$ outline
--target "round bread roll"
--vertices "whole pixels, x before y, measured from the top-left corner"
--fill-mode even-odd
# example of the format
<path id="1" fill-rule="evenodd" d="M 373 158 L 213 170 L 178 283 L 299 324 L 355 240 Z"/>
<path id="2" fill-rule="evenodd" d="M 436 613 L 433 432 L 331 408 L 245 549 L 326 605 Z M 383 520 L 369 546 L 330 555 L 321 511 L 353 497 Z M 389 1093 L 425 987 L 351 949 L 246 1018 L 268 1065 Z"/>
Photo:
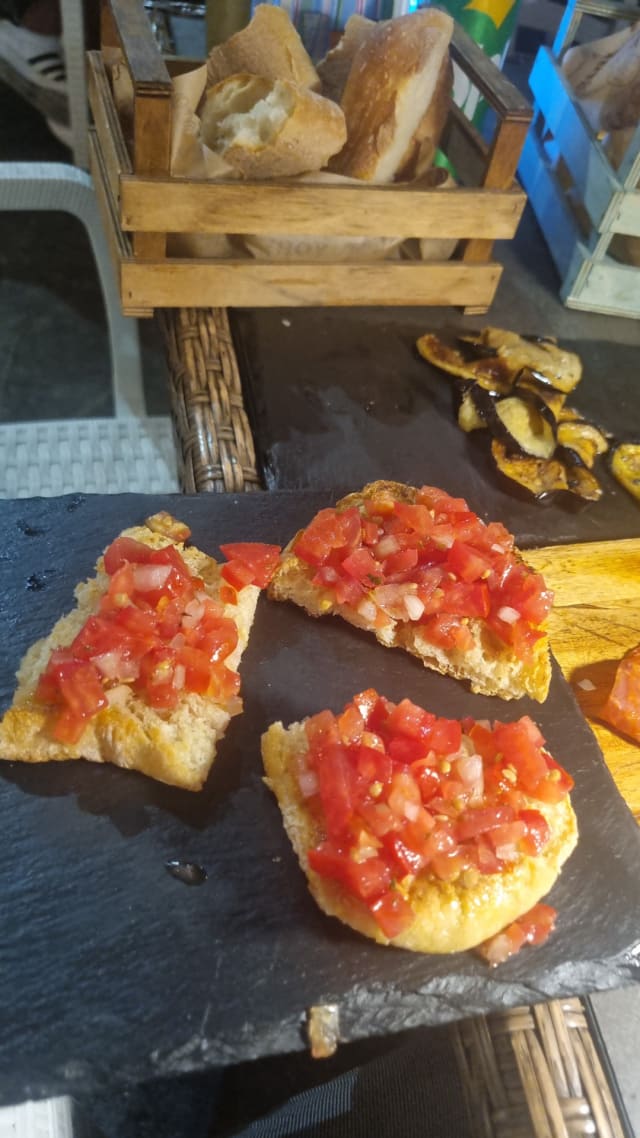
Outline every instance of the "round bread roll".
<path id="1" fill-rule="evenodd" d="M 501 872 L 480 875 L 470 883 L 440 880 L 426 874 L 418 874 L 405 892 L 416 917 L 408 928 L 390 940 L 384 935 L 366 905 L 337 881 L 320 875 L 309 866 L 308 853 L 324 840 L 325 833 L 302 794 L 298 780 L 300 758 L 308 749 L 304 723 L 294 723 L 286 730 L 281 723 L 273 723 L 262 738 L 262 754 L 268 785 L 277 797 L 286 831 L 308 881 L 310 891 L 322 911 L 377 942 L 424 953 L 441 954 L 467 950 L 494 936 L 527 912 L 548 893 L 577 842 L 577 823 L 568 795 L 553 806 L 533 799 L 527 805 L 543 814 L 551 830 L 551 836 L 541 852 L 534 856 L 522 855 Z"/>
<path id="2" fill-rule="evenodd" d="M 346 137 L 346 126 L 343 112 L 337 105 L 301 86 L 286 80 L 273 80 L 249 74 L 239 74 L 225 79 L 208 91 L 206 101 L 201 112 L 201 133 L 203 142 L 245 177 L 258 179 L 296 175 L 319 170 L 343 147 Z"/>

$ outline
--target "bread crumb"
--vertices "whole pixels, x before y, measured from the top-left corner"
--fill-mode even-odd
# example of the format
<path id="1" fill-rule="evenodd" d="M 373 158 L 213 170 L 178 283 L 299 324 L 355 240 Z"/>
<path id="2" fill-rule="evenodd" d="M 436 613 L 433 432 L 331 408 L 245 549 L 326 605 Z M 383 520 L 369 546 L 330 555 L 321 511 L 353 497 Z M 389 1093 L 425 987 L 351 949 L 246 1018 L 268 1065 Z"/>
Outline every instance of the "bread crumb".
<path id="1" fill-rule="evenodd" d="M 312 1058 L 327 1058 L 335 1053 L 339 1039 L 339 1006 L 334 1004 L 310 1006 L 307 1017 L 307 1028 Z"/>

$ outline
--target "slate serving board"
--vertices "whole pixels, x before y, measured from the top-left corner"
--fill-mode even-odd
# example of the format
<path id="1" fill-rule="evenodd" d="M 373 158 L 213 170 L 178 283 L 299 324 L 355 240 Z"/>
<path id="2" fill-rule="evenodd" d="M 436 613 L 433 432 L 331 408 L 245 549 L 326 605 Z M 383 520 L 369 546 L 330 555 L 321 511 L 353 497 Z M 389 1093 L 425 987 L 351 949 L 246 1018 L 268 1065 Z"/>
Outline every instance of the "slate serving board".
<path id="1" fill-rule="evenodd" d="M 109 1084 L 130 1083 L 303 1048 L 303 1013 L 315 1002 L 340 1004 L 342 1038 L 348 1041 L 552 997 L 623 985 L 638 978 L 640 966 L 640 833 L 611 779 L 596 743 L 557 667 L 546 704 L 510 703 L 469 695 L 462 685 L 426 671 L 410 656 L 383 648 L 337 619 L 314 621 L 294 607 L 262 599 L 242 667 L 245 714 L 233 721 L 205 790 L 198 794 L 175 790 L 129 772 L 77 762 L 39 766 L 0 762 L 0 964 L 3 986 L 0 1040 L 0 1102 L 65 1092 L 91 1093 Z M 547 945 L 523 953 L 494 971 L 470 953 L 438 958 L 375 945 L 321 914 L 311 899 L 281 824 L 275 801 L 261 780 L 259 735 L 274 718 L 290 722 L 327 705 L 337 711 L 355 691 L 374 684 L 394 700 L 407 695 L 448 716 L 506 717 L 534 713 L 554 753 L 573 772 L 581 841 L 549 899 L 560 912 L 558 929 Z M 10 703 L 14 671 L 25 648 L 71 606 L 73 584 L 91 572 L 97 555 L 121 528 L 165 507 L 190 523 L 194 541 L 215 555 L 219 542 L 248 539 L 283 542 L 328 500 L 326 494 L 285 494 L 182 497 L 110 496 L 0 502 L 4 552 L 0 553 L 1 707 Z M 170 876 L 164 865 L 172 859 L 197 863 L 209 873 L 206 883 L 192 888 Z"/>
<path id="2" fill-rule="evenodd" d="M 530 304 L 511 309 L 506 284 L 501 290 L 502 304 L 493 307 L 490 316 L 465 317 L 450 309 L 261 309 L 232 311 L 232 327 L 261 470 L 268 489 L 334 489 L 346 492 L 379 478 L 444 486 L 450 493 L 465 497 L 477 512 L 486 511 L 519 534 L 523 545 L 542 545 L 634 537 L 640 533 L 640 505 L 612 478 L 604 458 L 597 461 L 597 473 L 605 491 L 599 503 L 585 503 L 565 493 L 541 505 L 497 471 L 490 456 L 488 431 L 464 432 L 457 426 L 457 400 L 452 379 L 420 357 L 415 346 L 418 337 L 428 331 L 447 333 L 481 328 L 488 323 L 529 333 L 556 333 L 562 346 L 579 353 L 585 374 L 567 402 L 616 439 L 640 438 L 640 412 L 638 404 L 638 331 L 623 320 L 629 343 L 595 338 L 597 321 L 584 328 L 584 314 L 569 313 L 559 305 L 543 313 Z M 575 336 L 576 318 L 582 318 L 582 338 Z"/>

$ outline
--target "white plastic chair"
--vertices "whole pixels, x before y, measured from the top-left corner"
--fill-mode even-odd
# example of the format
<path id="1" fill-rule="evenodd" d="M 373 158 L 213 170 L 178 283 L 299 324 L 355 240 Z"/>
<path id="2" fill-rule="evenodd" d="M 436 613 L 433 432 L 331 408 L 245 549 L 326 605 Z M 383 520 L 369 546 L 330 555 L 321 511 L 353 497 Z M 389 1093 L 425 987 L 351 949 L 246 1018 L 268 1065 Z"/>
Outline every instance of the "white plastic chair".
<path id="1" fill-rule="evenodd" d="M 75 164 L 40 162 L 0 162 L 0 211 L 65 211 L 78 218 L 88 234 L 102 290 L 108 330 L 115 418 L 19 424 L 20 430 L 30 436 L 19 445 L 16 425 L 0 425 L 0 497 L 17 497 L 78 491 L 119 492 L 130 490 L 179 490 L 170 418 L 146 416 L 137 320 L 122 315 L 117 283 L 97 205 L 92 179 L 89 173 L 88 109 L 82 0 L 61 0 L 62 32 L 66 63 L 72 151 Z M 72 440 L 78 432 L 92 443 L 84 447 L 88 459 L 82 470 L 60 462 L 60 455 L 77 451 Z"/>

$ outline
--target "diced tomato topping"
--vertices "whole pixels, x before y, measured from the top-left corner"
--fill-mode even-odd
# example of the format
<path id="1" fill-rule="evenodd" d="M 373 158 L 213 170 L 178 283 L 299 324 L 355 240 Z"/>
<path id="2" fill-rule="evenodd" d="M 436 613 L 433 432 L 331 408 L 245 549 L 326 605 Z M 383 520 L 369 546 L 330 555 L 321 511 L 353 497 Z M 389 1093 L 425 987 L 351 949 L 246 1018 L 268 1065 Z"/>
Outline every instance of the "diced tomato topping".
<path id="1" fill-rule="evenodd" d="M 264 589 L 268 585 L 279 562 L 280 547 L 275 545 L 268 545 L 263 543 L 251 542 L 249 543 L 228 543 L 220 547 L 223 554 L 231 563 L 238 563 L 245 566 L 251 573 L 251 579 L 247 582 Z"/>
<path id="2" fill-rule="evenodd" d="M 386 724 L 389 731 L 394 732 L 423 740 L 429 738 L 436 722 L 436 716 L 414 704 L 409 699 L 404 699 L 395 706 L 388 715 Z"/>
<path id="3" fill-rule="evenodd" d="M 125 536 L 116 539 L 107 549 L 104 554 L 104 563 L 105 571 L 111 576 L 126 563 L 144 564 L 149 560 L 151 552 L 150 548 L 142 543 Z"/>
<path id="4" fill-rule="evenodd" d="M 573 780 L 547 753 L 543 736 L 528 715 L 513 723 L 462 721 L 437 717 L 406 698 L 396 705 L 370 688 L 356 695 L 338 716 L 326 710 L 305 721 L 307 747 L 299 788 L 326 839 L 308 854 L 311 867 L 321 875 L 337 881 L 370 911 L 385 936 L 392 939 L 412 923 L 411 888 L 416 878 L 458 883 L 462 889 L 481 875 L 498 874 L 524 857 L 537 857 L 550 839 L 550 826 L 536 802 L 548 802 L 549 785 L 558 796 L 566 796 Z M 511 953 L 534 934 L 519 926 L 506 931 L 490 950 L 491 960 Z"/>
<path id="5" fill-rule="evenodd" d="M 486 553 L 481 553 L 463 541 L 455 540 L 448 552 L 445 564 L 448 570 L 463 582 L 471 583 L 488 578 L 491 573 L 493 566 L 492 558 Z"/>
<path id="6" fill-rule="evenodd" d="M 388 892 L 374 901 L 371 905 L 371 912 L 384 935 L 390 939 L 398 936 L 410 926 L 415 918 L 415 914 L 408 901 L 397 892 Z"/>
<path id="7" fill-rule="evenodd" d="M 376 560 L 368 549 L 363 547 L 346 556 L 341 563 L 342 572 L 353 578 L 369 588 L 382 583 L 383 571 L 381 564 Z"/>
<path id="8" fill-rule="evenodd" d="M 518 814 L 519 820 L 525 824 L 525 834 L 520 843 L 520 847 L 524 853 L 534 855 L 539 854 L 549 840 L 550 834 L 550 827 L 544 816 L 539 811 L 531 809 L 523 809 Z"/>
<path id="9" fill-rule="evenodd" d="M 478 950 L 491 966 L 495 966 L 517 953 L 526 944 L 539 945 L 545 942 L 555 927 L 557 913 L 553 908 L 543 903 L 539 903 L 503 931 L 479 945 Z"/>
<path id="10" fill-rule="evenodd" d="M 473 646 L 473 638 L 464 617 L 447 613 L 438 613 L 421 622 L 421 630 L 428 640 L 434 644 L 450 650 L 454 649 L 463 652 L 469 651 Z"/>
<path id="11" fill-rule="evenodd" d="M 310 524 L 294 542 L 293 549 L 296 555 L 310 565 L 321 565 L 337 551 L 346 556 L 361 543 L 361 525 L 359 511 L 354 507 L 341 512 L 333 509 L 326 509 L 319 512 Z"/>
<path id="12" fill-rule="evenodd" d="M 515 771 L 519 783 L 527 794 L 533 794 L 547 775 L 548 767 L 543 748 L 544 739 L 529 717 L 524 715 L 519 721 L 510 723 L 499 723 L 495 725 L 494 734 L 497 750 L 503 754 L 505 763 Z"/>
<path id="13" fill-rule="evenodd" d="M 358 862 L 338 849 L 329 841 L 317 848 L 309 851 L 309 864 L 314 871 L 325 877 L 340 881 L 349 891 L 362 900 L 379 897 L 389 889 L 392 881 L 390 869 L 381 858 L 374 856 Z"/>
<path id="14" fill-rule="evenodd" d="M 221 570 L 221 574 L 225 581 L 232 586 L 235 590 L 239 591 L 253 583 L 253 571 L 249 565 L 242 561 L 234 559 L 224 564 Z"/>
<path id="15" fill-rule="evenodd" d="M 224 663 L 237 646 L 238 635 L 235 623 L 224 616 L 223 600 L 213 599 L 205 590 L 203 582 L 192 574 L 178 549 L 172 544 L 153 549 L 126 536 L 114 541 L 104 554 L 104 566 L 110 580 L 96 613 L 89 617 L 68 648 L 54 651 L 37 685 L 36 698 L 50 707 L 52 736 L 68 744 L 77 742 L 91 718 L 108 705 L 110 688 L 127 683 L 151 706 L 163 712 L 175 707 L 183 692 L 201 693 L 225 703 L 239 692 L 239 676 Z"/>
<path id="16" fill-rule="evenodd" d="M 358 507 L 322 509 L 293 543 L 294 553 L 311 568 L 313 584 L 333 594 L 338 605 L 353 609 L 372 628 L 386 627 L 393 621 L 419 624 L 422 637 L 436 646 L 461 652 L 471 651 L 478 639 L 474 622 L 485 622 L 499 644 L 507 646 L 519 660 L 530 660 L 538 641 L 546 635 L 543 627 L 553 598 L 541 575 L 528 568 L 515 554 L 513 538 L 499 522 L 485 523 L 462 501 L 437 488 L 426 486 L 417 491 L 415 502 L 396 501 L 390 491 L 384 489 Z"/>

